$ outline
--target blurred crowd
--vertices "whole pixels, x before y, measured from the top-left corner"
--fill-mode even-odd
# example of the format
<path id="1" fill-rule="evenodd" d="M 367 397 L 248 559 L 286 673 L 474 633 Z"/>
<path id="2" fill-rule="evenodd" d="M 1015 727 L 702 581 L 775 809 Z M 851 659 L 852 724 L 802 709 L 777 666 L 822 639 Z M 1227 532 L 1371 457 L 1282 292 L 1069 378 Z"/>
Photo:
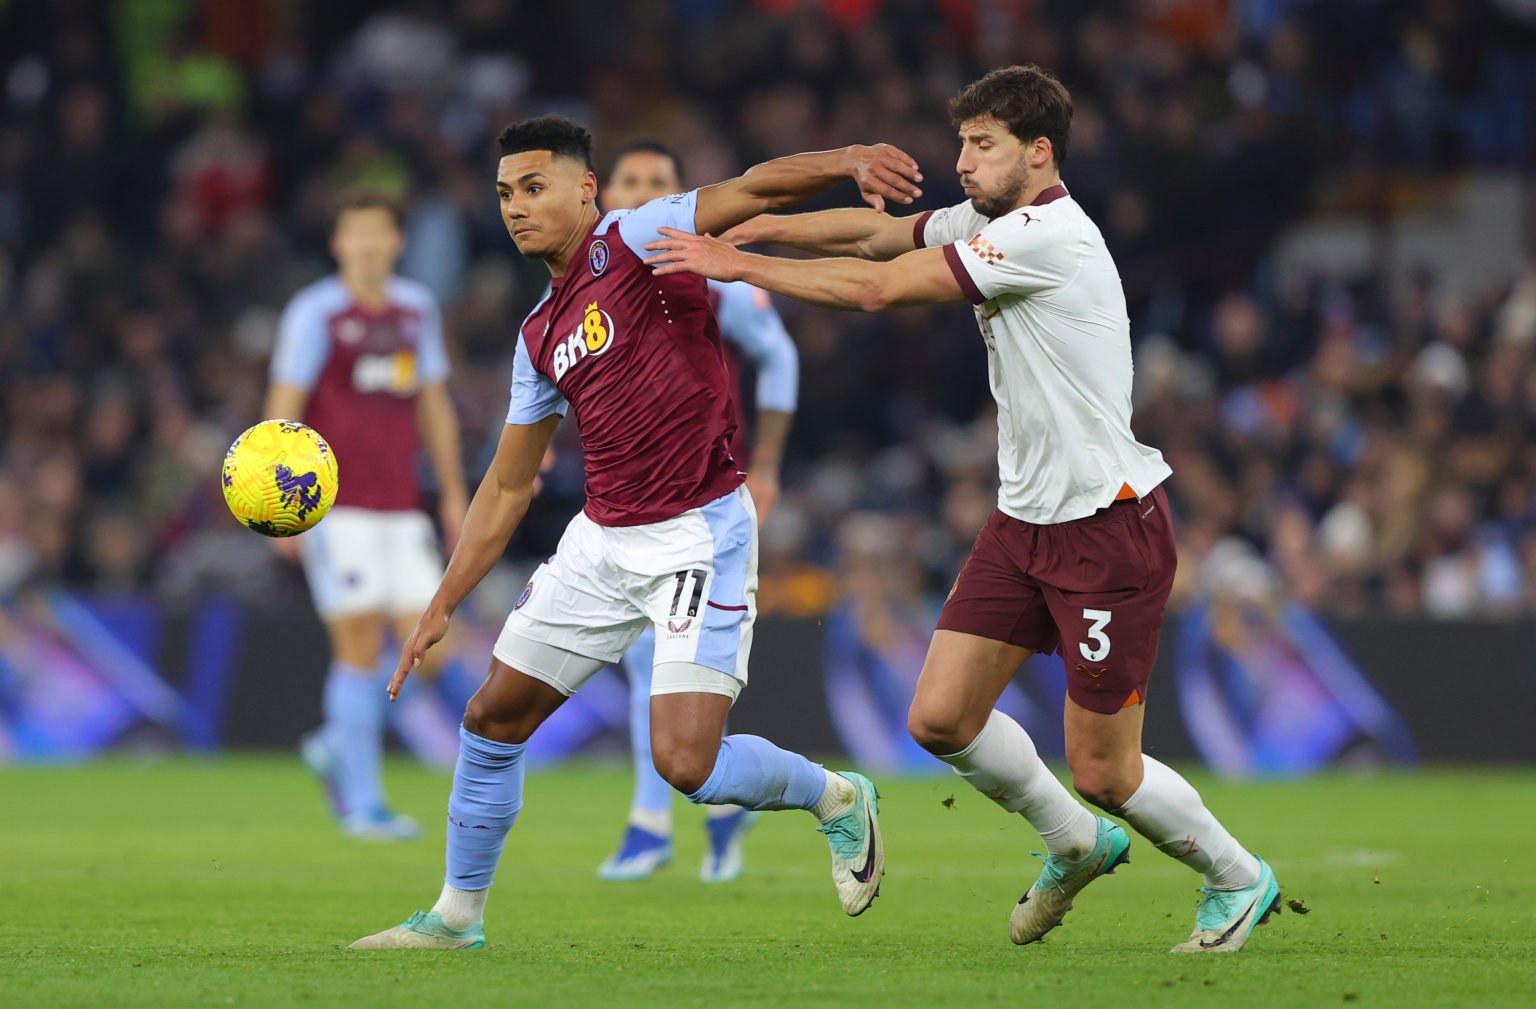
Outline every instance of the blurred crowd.
<path id="1" fill-rule="evenodd" d="M 1325 193 L 1367 192 L 1390 173 L 1530 169 L 1536 159 L 1532 5 L 1524 0 L 1320 3 L 1307 0 L 938 0 L 679 0 L 609 4 L 466 0 L 420 3 L 0 0 L 0 593 L 38 583 L 191 597 L 215 587 L 261 598 L 296 583 L 263 542 L 228 519 L 214 477 L 225 445 L 257 417 L 277 315 L 290 293 L 330 269 L 324 242 L 335 192 L 358 182 L 402 196 L 409 208 L 403 272 L 432 286 L 445 305 L 471 480 L 482 472 L 505 412 L 515 328 L 547 277 L 516 256 L 496 214 L 492 137 L 505 122 L 536 112 L 563 111 L 593 128 L 599 161 L 627 140 L 658 138 L 680 150 L 690 184 L 714 182 L 770 156 L 855 142 L 890 141 L 915 156 L 929 177 L 924 208 L 959 202 L 947 98 L 989 66 L 1022 61 L 1052 67 L 1073 91 L 1076 109 L 1065 182 L 1102 227 L 1126 284 L 1138 362 L 1137 434 L 1169 456 L 1182 543 L 1181 596 L 1209 591 L 1206 558 L 1242 549 L 1277 589 L 1330 612 L 1478 616 L 1536 612 L 1536 286 L 1536 274 L 1518 262 L 1480 288 L 1450 290 L 1428 270 L 1401 284 L 1384 276 L 1272 278 L 1271 250 Z M 968 310 L 914 310 L 863 318 L 781 304 L 802 355 L 802 404 L 786 463 L 784 499 L 764 533 L 764 608 L 822 613 L 841 597 L 923 613 L 941 596 L 995 500 L 995 432 L 982 352 Z M 547 553 L 581 496 L 580 461 L 568 429 L 541 498 L 512 548 L 521 557 Z"/>

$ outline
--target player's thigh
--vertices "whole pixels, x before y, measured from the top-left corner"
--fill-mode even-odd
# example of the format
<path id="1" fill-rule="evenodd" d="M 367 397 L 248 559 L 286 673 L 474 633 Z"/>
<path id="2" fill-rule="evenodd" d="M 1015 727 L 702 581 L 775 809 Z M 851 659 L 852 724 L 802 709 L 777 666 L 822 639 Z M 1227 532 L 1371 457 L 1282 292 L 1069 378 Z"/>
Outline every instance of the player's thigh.
<path id="1" fill-rule="evenodd" d="M 656 668 L 653 682 L 655 689 L 651 701 L 651 749 L 656 770 L 673 786 L 689 794 L 701 788 L 712 772 L 715 765 L 727 717 L 740 685 L 732 675 L 689 663 L 665 663 Z"/>
<path id="2" fill-rule="evenodd" d="M 655 628 L 655 668 L 676 662 L 696 665 L 717 671 L 745 685 L 756 613 L 757 569 L 757 528 L 752 502 L 743 487 L 732 493 L 668 522 L 626 531 L 621 559 L 631 596 Z"/>
<path id="3" fill-rule="evenodd" d="M 497 660 L 542 679 L 569 696 L 601 668 L 617 663 L 647 624 L 644 614 L 625 594 L 621 579 L 612 562 L 605 534 L 583 514 L 577 514 L 562 537 L 555 555 L 535 571 L 507 620 L 492 652 Z"/>
<path id="4" fill-rule="evenodd" d="M 386 622 L 381 612 L 368 612 L 333 618 L 325 622 L 332 649 L 333 660 L 363 670 L 374 670 L 381 658 L 382 637 Z"/>
<path id="5" fill-rule="evenodd" d="M 362 614 L 375 614 L 387 611 L 389 568 L 381 547 L 384 541 L 382 513 L 351 507 L 334 508 L 322 522 L 299 538 L 300 559 L 316 609 L 323 620 L 328 622 Z"/>
<path id="6" fill-rule="evenodd" d="M 1032 653 L 1032 649 L 987 637 L 950 630 L 936 629 L 917 684 L 908 719 L 908 729 L 918 743 L 938 754 L 960 752 L 980 733 L 1004 688 Z"/>
<path id="7" fill-rule="evenodd" d="M 467 704 L 463 724 L 467 731 L 493 741 L 516 744 L 526 742 L 537 728 L 564 703 L 568 695 L 541 677 L 523 672 L 493 657 L 486 679 Z"/>
<path id="8" fill-rule="evenodd" d="M 1003 688 L 1031 653 L 1052 650 L 1056 645 L 1055 627 L 1039 586 L 1023 569 L 1018 558 L 1030 554 L 1032 528 L 996 510 L 980 533 L 947 598 L 920 675 L 908 724 L 917 741 L 940 752 L 955 752 L 944 748 L 963 740 L 962 747 L 980 731 Z"/>

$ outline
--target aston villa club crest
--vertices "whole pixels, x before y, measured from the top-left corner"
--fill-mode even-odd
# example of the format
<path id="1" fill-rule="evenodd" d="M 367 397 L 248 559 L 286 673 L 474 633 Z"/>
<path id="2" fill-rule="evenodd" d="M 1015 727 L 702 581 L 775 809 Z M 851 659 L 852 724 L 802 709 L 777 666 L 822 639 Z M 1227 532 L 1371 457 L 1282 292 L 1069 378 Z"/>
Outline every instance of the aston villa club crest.
<path id="1" fill-rule="evenodd" d="M 344 318 L 337 324 L 336 333 L 337 338 L 344 344 L 357 344 L 363 339 L 367 331 L 366 327 L 360 320 L 353 318 Z"/>
<path id="2" fill-rule="evenodd" d="M 589 263 L 593 277 L 599 277 L 605 272 L 610 260 L 610 253 L 606 242 L 601 238 L 592 243 L 589 250 Z"/>

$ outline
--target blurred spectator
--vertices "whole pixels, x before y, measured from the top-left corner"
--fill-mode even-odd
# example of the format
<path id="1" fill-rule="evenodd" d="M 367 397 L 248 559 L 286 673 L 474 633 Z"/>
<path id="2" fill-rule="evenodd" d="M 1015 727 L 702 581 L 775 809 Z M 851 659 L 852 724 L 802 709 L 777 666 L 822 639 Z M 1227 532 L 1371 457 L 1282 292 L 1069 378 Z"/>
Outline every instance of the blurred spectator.
<path id="1" fill-rule="evenodd" d="M 642 135 L 668 140 L 702 183 L 790 151 L 885 139 L 906 148 L 927 168 L 925 208 L 957 202 L 947 97 L 990 65 L 1036 59 L 1058 70 L 1077 103 L 1066 182 L 1104 230 L 1125 282 L 1137 348 L 1137 431 L 1169 457 L 1185 561 L 1178 594 L 1191 599 L 1205 554 L 1235 537 L 1268 562 L 1288 596 L 1331 611 L 1495 617 L 1536 611 L 1536 268 L 1452 288 L 1430 267 L 1404 281 L 1276 269 L 1275 251 L 1286 229 L 1326 206 L 1386 221 L 1415 185 L 1431 207 L 1459 171 L 1532 167 L 1535 21 L 1529 3 L 1322 3 L 1312 0 L 1075 4 L 717 2 L 517 4 L 504 0 L 298 5 L 256 0 L 245 5 L 117 2 L 106 19 L 85 3 L 0 4 L 0 591 L 54 581 L 111 592 L 151 588 L 177 597 L 220 588 L 260 600 L 293 588 L 262 545 L 226 516 L 212 477 L 223 447 L 256 417 L 275 311 L 295 288 L 330 268 L 325 230 L 336 189 L 361 181 L 409 199 L 407 271 L 442 297 L 460 365 L 453 381 L 473 468 L 482 470 L 504 415 L 514 328 L 548 278 L 513 253 L 493 206 L 491 137 L 507 120 L 537 111 L 566 111 L 593 126 L 600 155 Z M 780 508 L 764 535 L 764 609 L 855 613 L 865 639 L 871 625 L 848 517 L 899 538 L 904 573 L 887 597 L 917 611 L 945 590 L 995 499 L 995 431 L 984 356 L 965 311 L 913 310 L 872 319 L 783 305 L 802 352 L 804 384 Z M 514 552 L 534 557 L 550 548 L 581 495 L 580 460 L 570 424 Z"/>

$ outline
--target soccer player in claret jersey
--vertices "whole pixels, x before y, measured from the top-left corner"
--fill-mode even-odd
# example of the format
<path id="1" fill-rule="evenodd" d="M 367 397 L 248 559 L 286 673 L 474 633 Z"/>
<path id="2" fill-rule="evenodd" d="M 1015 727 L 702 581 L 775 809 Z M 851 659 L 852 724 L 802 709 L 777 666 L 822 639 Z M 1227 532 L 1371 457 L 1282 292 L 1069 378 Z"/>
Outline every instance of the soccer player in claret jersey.
<path id="1" fill-rule="evenodd" d="M 281 317 L 265 410 L 266 417 L 302 419 L 321 433 L 337 453 L 341 474 L 337 503 L 324 522 L 295 541 L 315 604 L 328 630 L 333 655 L 324 690 L 324 726 L 303 740 L 303 758 L 325 784 L 334 811 L 348 835 L 371 840 L 404 840 L 419 835 L 415 820 L 389 810 L 381 783 L 386 683 L 395 662 L 381 644 L 391 627 L 403 641 L 430 599 L 444 568 L 431 521 L 420 509 L 416 447 L 425 444 L 439 487 L 439 515 L 450 548 L 463 520 L 467 499 L 459 448 L 459 430 L 446 385 L 449 368 L 438 305 L 428 288 L 391 274 L 404 245 L 397 208 L 386 197 L 359 191 L 342 199 L 330 241 L 339 271 L 295 294 Z"/>
<path id="2" fill-rule="evenodd" d="M 525 743 L 540 724 L 593 673 L 619 660 L 647 624 L 657 627 L 651 715 L 653 760 L 661 776 L 695 803 L 811 811 L 831 847 L 834 882 L 845 913 L 860 915 L 877 895 L 884 861 L 873 785 L 860 774 L 835 774 L 758 736 L 721 736 L 729 709 L 745 681 L 755 607 L 757 536 L 752 502 L 729 447 L 734 435 L 729 380 L 705 281 L 692 275 L 655 278 L 640 258 L 661 231 L 714 233 L 852 178 L 872 205 L 919 196 L 917 166 L 903 153 L 885 145 L 791 156 L 756 166 L 738 179 L 651 201 L 629 212 L 600 213 L 588 131 L 559 116 L 519 122 L 502 133 L 496 184 L 504 223 L 522 255 L 544 261 L 553 279 L 551 292 L 522 324 L 516 348 L 510 413 L 493 462 L 470 506 L 460 541 L 436 594 L 407 643 L 390 688 L 392 697 L 447 628 L 451 614 L 498 559 L 530 503 L 534 479 L 556 426 L 569 408 L 576 414 L 585 459 L 587 503 L 564 533 L 556 554 L 535 573 L 501 632 L 486 681 L 467 706 L 448 811 L 446 880 L 437 904 L 400 925 L 356 941 L 355 948 L 479 948 L 485 943 L 482 912 L 506 836 L 522 805 Z"/>
<path id="3" fill-rule="evenodd" d="M 1071 98 L 1056 78 L 1033 66 L 997 69 L 961 91 L 949 109 L 962 143 L 957 169 L 967 202 L 905 220 L 862 209 L 758 219 L 719 240 L 669 230 L 648 247 L 660 281 L 686 270 L 719 280 L 739 280 L 820 305 L 876 311 L 908 305 L 970 302 L 975 308 L 999 413 L 999 507 L 983 529 L 943 608 L 910 712 L 909 727 L 916 740 L 1007 811 L 1021 813 L 1039 832 L 1047 849 L 1041 874 L 1011 912 L 1010 935 L 1017 944 L 1034 942 L 1059 923 L 1080 890 L 1125 860 L 1130 842 L 1122 827 L 1078 804 L 1045 766 L 1025 730 L 993 707 L 1004 686 L 1032 652 L 1060 650 L 1067 671 L 1066 749 L 1076 789 L 1091 804 L 1122 818 L 1160 850 L 1204 875 L 1195 929 L 1176 952 L 1234 952 L 1279 904 L 1279 886 L 1269 865 L 1240 846 L 1178 773 L 1141 752 L 1144 702 L 1177 559 L 1168 503 L 1161 485 L 1172 473 L 1158 451 L 1138 443 L 1130 430 L 1132 365 L 1126 307 L 1118 274 L 1100 233 L 1060 182 L 1071 122 Z M 794 261 L 745 254 L 731 243 L 777 242 L 846 258 Z"/>
<path id="4" fill-rule="evenodd" d="M 781 461 L 796 404 L 798 380 L 798 352 L 767 294 L 747 285 L 709 281 L 709 297 L 727 352 L 737 429 L 730 451 L 749 473 L 745 483 L 757 509 L 759 522 L 765 521 L 778 496 Z M 625 654 L 621 667 L 631 686 L 630 727 L 635 783 L 628 824 L 618 850 L 598 867 L 599 877 L 612 881 L 643 880 L 671 861 L 673 788 L 655 771 L 650 748 L 650 691 L 656 632 L 649 625 Z M 682 164 L 676 153 L 660 143 L 644 141 L 630 144 L 616 154 L 599 202 L 606 211 L 629 210 L 682 189 Z M 738 878 L 744 869 L 742 836 L 760 814 L 731 805 L 706 805 L 708 846 L 698 874 L 705 882 L 726 882 Z M 750 440 L 740 405 L 738 369 L 743 358 L 756 368 L 754 429 Z"/>

